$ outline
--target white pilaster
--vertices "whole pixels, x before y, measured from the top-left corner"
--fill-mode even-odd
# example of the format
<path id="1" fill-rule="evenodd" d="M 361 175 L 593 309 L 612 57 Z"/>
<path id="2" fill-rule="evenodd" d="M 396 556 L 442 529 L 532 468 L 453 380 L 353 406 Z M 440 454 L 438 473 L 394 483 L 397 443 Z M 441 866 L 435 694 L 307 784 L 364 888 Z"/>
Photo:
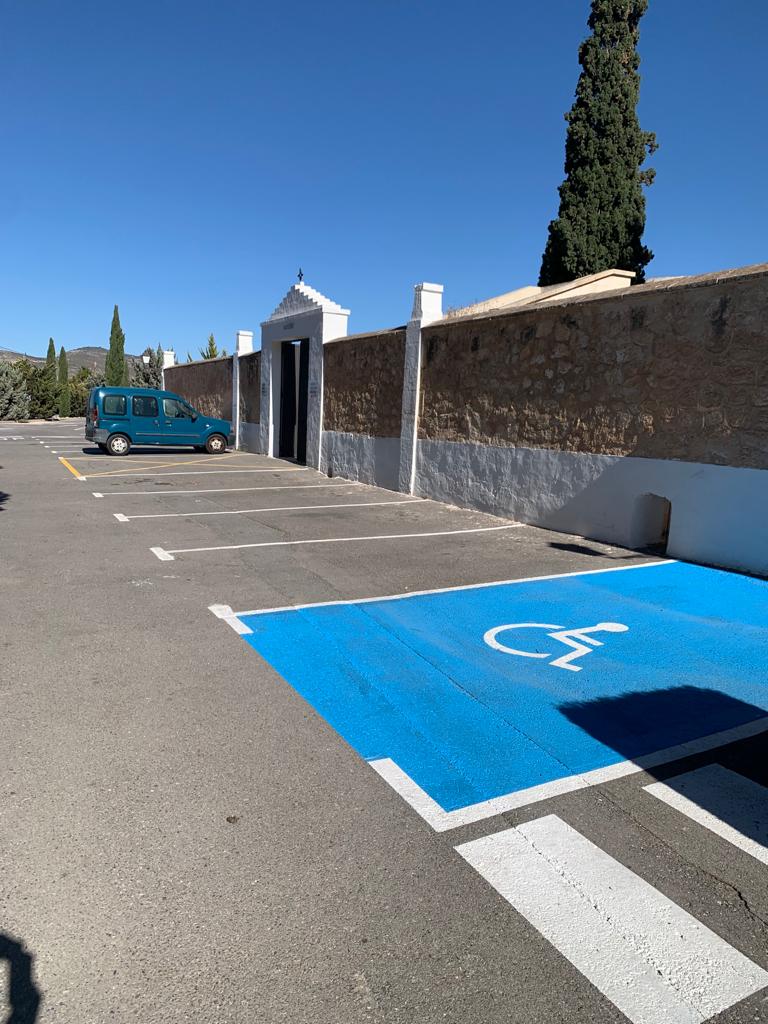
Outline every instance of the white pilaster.
<path id="1" fill-rule="evenodd" d="M 163 350 L 162 354 L 161 379 L 161 389 L 165 390 L 165 370 L 176 365 L 174 350 Z"/>
<path id="2" fill-rule="evenodd" d="M 422 342 L 421 336 L 422 328 L 433 322 L 442 318 L 442 305 L 443 285 L 423 283 L 415 285 L 412 314 L 406 328 L 405 362 L 402 399 L 399 490 L 410 494 L 414 493 L 418 435 L 418 407 L 421 384 Z"/>

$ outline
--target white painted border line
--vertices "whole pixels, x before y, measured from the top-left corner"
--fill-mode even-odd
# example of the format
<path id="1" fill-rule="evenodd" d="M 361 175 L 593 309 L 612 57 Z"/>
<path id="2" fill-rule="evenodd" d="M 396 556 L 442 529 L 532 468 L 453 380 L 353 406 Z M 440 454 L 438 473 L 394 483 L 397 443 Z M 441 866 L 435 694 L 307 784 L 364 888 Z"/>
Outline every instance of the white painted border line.
<path id="1" fill-rule="evenodd" d="M 240 635 L 251 635 L 253 631 L 239 620 L 229 605 L 217 604 L 209 606 L 209 610 L 217 617 L 227 623 L 234 631 Z"/>
<path id="2" fill-rule="evenodd" d="M 520 914 L 634 1024 L 699 1024 L 768 985 L 766 972 L 667 897 L 556 816 L 550 815 L 502 832 L 457 846 L 456 850 Z"/>
<path id="3" fill-rule="evenodd" d="M 762 863 L 768 865 L 768 789 L 750 779 L 719 764 L 710 765 L 643 787 L 645 791 Z M 744 821 L 759 837 L 759 841 L 738 830 L 730 821 Z M 711 811 L 713 799 L 717 801 L 717 806 L 728 807 L 729 821 L 724 821 Z"/>
<path id="4" fill-rule="evenodd" d="M 184 475 L 221 475 L 251 473 L 266 473 L 309 472 L 309 467 L 293 467 L 286 469 L 272 469 L 256 468 L 225 470 L 201 470 L 177 471 L 166 473 L 149 470 L 133 469 L 118 470 L 101 474 L 93 474 L 87 479 L 94 479 L 107 476 L 114 480 L 125 479 L 130 476 L 153 477 L 170 477 Z"/>
<path id="5" fill-rule="evenodd" d="M 604 567 L 600 569 L 573 571 L 561 573 L 454 586 L 371 597 L 335 600 L 242 611 L 235 612 L 240 616 L 266 614 L 294 610 L 341 605 L 353 605 L 384 601 L 404 600 L 409 598 L 461 591 L 484 589 L 497 586 L 537 582 L 636 569 L 651 568 L 663 565 L 676 564 L 676 559 L 665 559 L 629 565 Z M 528 524 L 514 524 L 521 527 Z"/>
<path id="6" fill-rule="evenodd" d="M 284 541 L 275 541 L 193 548 L 185 549 L 170 549 L 166 550 L 159 547 L 149 548 L 162 560 L 174 560 L 174 556 L 181 553 L 194 553 L 215 551 L 302 545 L 403 539 L 426 538 L 430 537 L 491 532 L 520 528 L 523 524 L 514 524 L 500 526 L 443 531 L 424 532 L 389 535 L 377 535 L 358 537 L 341 537 Z"/>
<path id="7" fill-rule="evenodd" d="M 223 510 L 196 512 L 159 513 L 133 515 L 129 516 L 114 512 L 115 518 L 122 522 L 126 522 L 137 519 L 210 516 L 293 511 L 309 511 L 335 509 L 353 509 L 380 506 L 398 506 L 411 503 L 424 503 L 426 499 L 422 499 L 417 497 L 391 501 L 340 503 L 317 505 L 271 507 L 252 508 L 243 510 Z"/>
<path id="8" fill-rule="evenodd" d="M 629 760 L 530 787 L 451 811 L 446 811 L 423 790 L 391 759 L 385 758 L 369 761 L 370 766 L 437 832 L 444 832 L 559 796 L 605 783 L 761 734 L 768 731 L 768 715 L 755 721 Z"/>
<path id="9" fill-rule="evenodd" d="M 198 494 L 246 492 L 333 487 L 358 487 L 365 486 L 356 482 L 344 481 L 339 479 L 323 483 L 271 485 L 248 487 L 161 490 L 129 491 L 117 490 L 105 493 L 99 492 L 93 492 L 94 496 L 105 497 L 122 497 L 126 495 L 133 496 L 160 496 Z"/>

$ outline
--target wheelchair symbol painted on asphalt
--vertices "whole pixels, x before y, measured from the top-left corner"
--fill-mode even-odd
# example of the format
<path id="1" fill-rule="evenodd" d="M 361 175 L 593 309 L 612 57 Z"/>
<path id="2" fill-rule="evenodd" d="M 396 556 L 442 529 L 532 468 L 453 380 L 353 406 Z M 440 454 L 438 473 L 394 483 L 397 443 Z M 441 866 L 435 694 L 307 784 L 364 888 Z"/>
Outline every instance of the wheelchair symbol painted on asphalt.
<path id="1" fill-rule="evenodd" d="M 506 654 L 527 658 L 542 659 L 552 658 L 549 665 L 571 671 L 581 671 L 582 666 L 572 664 L 578 659 L 591 652 L 596 648 L 604 645 L 603 641 L 596 639 L 592 634 L 600 632 L 611 633 L 620 633 L 628 631 L 629 627 L 618 622 L 602 622 L 593 626 L 571 629 L 552 624 L 534 623 L 517 623 L 500 625 L 489 630 L 483 635 L 484 642 L 492 648 Z M 496 637 L 509 630 L 526 630 L 547 630 L 547 636 L 571 648 L 569 652 L 554 658 L 552 652 L 528 651 L 509 647 L 499 641 Z"/>

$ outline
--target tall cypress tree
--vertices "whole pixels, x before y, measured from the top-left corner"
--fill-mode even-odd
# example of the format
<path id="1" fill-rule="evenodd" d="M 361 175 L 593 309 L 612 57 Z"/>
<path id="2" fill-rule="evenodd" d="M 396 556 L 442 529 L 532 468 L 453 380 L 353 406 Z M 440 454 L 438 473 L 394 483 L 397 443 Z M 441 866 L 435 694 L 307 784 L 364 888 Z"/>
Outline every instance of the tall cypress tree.
<path id="1" fill-rule="evenodd" d="M 71 401 L 69 379 L 67 355 L 63 345 L 60 350 L 58 365 L 58 404 L 59 416 L 66 417 L 70 416 Z"/>
<path id="2" fill-rule="evenodd" d="M 57 410 L 57 362 L 54 339 L 50 338 L 47 351 L 45 365 L 33 367 L 30 382 L 31 411 L 33 416 L 37 418 L 50 418 Z"/>
<path id="3" fill-rule="evenodd" d="M 53 374 L 54 380 L 56 376 L 57 363 L 54 339 L 50 338 L 49 339 L 48 347 L 46 357 L 46 369 Z"/>
<path id="4" fill-rule="evenodd" d="M 128 384 L 128 374 L 125 356 L 125 337 L 120 324 L 118 306 L 115 305 L 112 319 L 109 348 L 105 364 L 105 377 L 107 386 L 121 386 Z"/>
<path id="5" fill-rule="evenodd" d="M 565 179 L 559 189 L 560 203 L 558 218 L 551 221 L 538 284 L 548 286 L 615 267 L 636 272 L 636 282 L 644 281 L 644 268 L 654 256 L 641 242 L 645 224 L 645 198 L 642 186 L 652 184 L 656 171 L 640 169 L 648 153 L 652 154 L 658 149 L 654 133 L 641 131 L 636 112 L 640 86 L 638 44 L 640 20 L 647 9 L 648 0 L 592 0 L 589 26 L 593 33 L 580 46 L 579 61 L 583 68 L 578 81 L 575 102 L 566 117 L 568 124 L 565 158 Z"/>

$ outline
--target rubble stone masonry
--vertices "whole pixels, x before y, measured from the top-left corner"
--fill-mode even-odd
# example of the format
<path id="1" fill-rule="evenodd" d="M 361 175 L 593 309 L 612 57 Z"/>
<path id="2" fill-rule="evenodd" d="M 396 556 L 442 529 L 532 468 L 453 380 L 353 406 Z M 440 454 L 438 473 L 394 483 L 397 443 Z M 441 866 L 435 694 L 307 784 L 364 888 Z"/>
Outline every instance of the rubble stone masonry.
<path id="1" fill-rule="evenodd" d="M 706 463 L 768 469 L 768 264 L 755 267 L 694 278 L 659 280 L 607 297 L 589 298 L 501 314 L 437 323 L 424 329 L 420 438 Z M 343 424 L 329 429 L 398 432 L 402 334 L 398 331 L 397 352 L 378 335 L 365 342 L 331 346 L 330 372 L 326 368 L 326 417 Z"/>
<path id="2" fill-rule="evenodd" d="M 405 343 L 405 328 L 364 335 L 353 336 L 326 344 L 324 348 L 324 397 L 323 430 L 392 438 L 400 436 Z"/>
<path id="3" fill-rule="evenodd" d="M 183 364 L 165 369 L 165 388 L 180 395 L 205 415 L 228 420 L 232 419 L 232 358 L 225 357 L 217 359 L 200 361 L 189 364 Z"/>
<path id="4" fill-rule="evenodd" d="M 240 416 L 242 421 L 252 424 L 260 424 L 260 384 L 261 352 L 257 351 L 240 357 L 238 361 L 240 393 Z"/>

